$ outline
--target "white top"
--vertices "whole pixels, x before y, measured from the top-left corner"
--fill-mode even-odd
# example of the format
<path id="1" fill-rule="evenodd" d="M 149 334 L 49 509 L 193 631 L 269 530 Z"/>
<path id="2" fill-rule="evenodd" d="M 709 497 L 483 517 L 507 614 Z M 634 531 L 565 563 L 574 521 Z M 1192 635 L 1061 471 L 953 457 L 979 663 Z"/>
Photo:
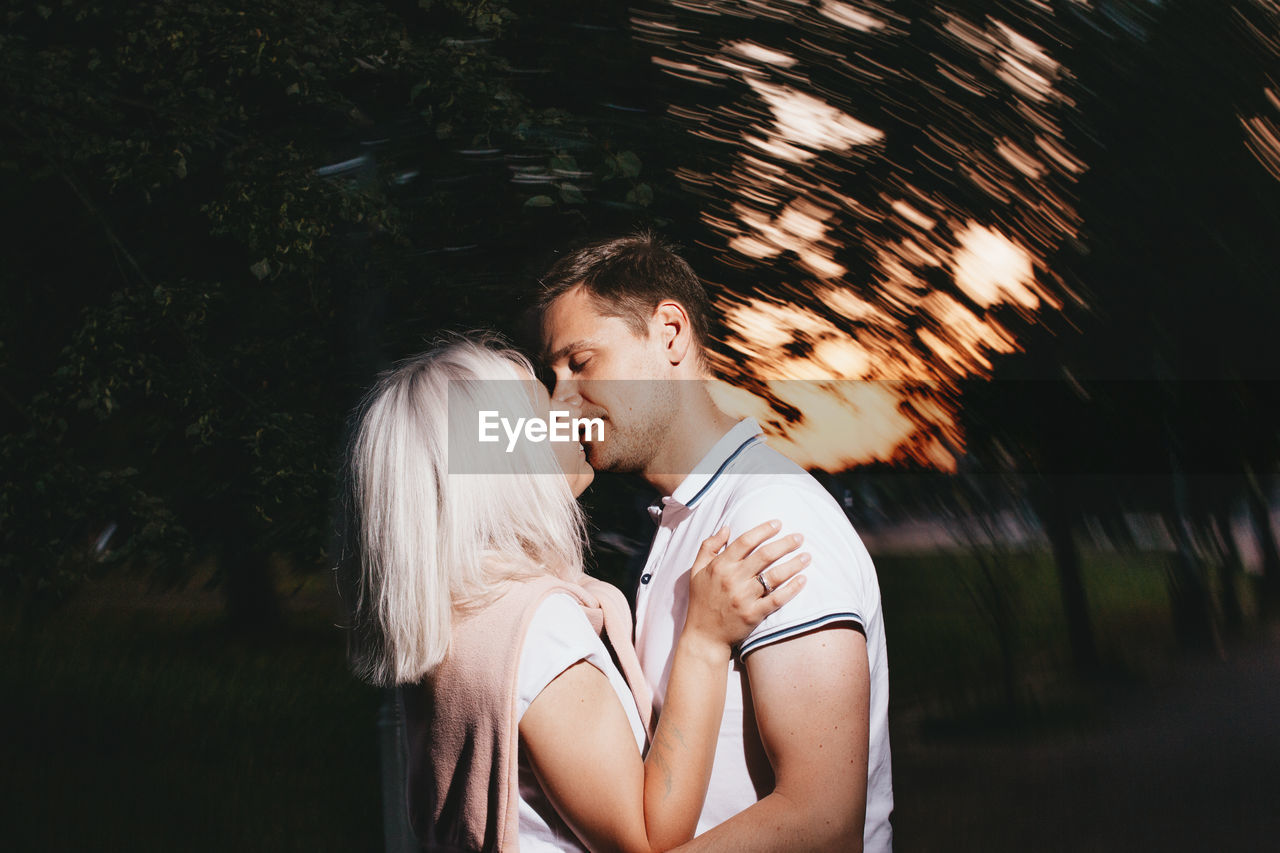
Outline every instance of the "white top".
<path id="1" fill-rule="evenodd" d="M 741 421 L 721 439 L 670 496 L 662 499 L 658 528 L 639 585 L 636 602 L 636 648 L 643 671 L 653 691 L 655 721 L 664 701 L 676 640 L 688 609 L 688 575 L 702 541 L 727 524 L 733 538 L 770 519 L 781 519 L 783 534 L 803 533 L 802 550 L 812 555 L 802 592 L 759 625 L 741 645 L 727 673 L 727 695 L 708 795 L 697 829 L 700 834 L 739 813 L 771 791 L 773 775 L 750 714 L 744 714 L 745 669 L 741 659 L 756 650 L 827 625 L 848 624 L 865 633 L 870 669 L 870 716 L 867 809 L 864 830 L 864 849 L 870 853 L 892 849 L 892 830 L 888 820 L 893 804 L 888 726 L 888 667 L 878 581 L 870 558 L 839 505 L 812 476 L 765 444 L 755 420 Z"/>
<path id="2" fill-rule="evenodd" d="M 633 696 L 600 637 L 595 633 L 577 601 L 566 593 L 549 595 L 539 606 L 531 622 L 522 651 L 518 672 L 517 695 L 517 721 L 521 719 L 532 702 L 549 683 L 575 663 L 586 660 L 606 675 L 625 711 L 640 751 L 644 748 L 645 734 Z M 581 851 L 586 850 L 557 813 L 540 786 L 524 753 L 520 749 L 518 760 L 518 779 L 519 791 L 518 826 L 521 853 L 548 853 L 552 851 Z"/>

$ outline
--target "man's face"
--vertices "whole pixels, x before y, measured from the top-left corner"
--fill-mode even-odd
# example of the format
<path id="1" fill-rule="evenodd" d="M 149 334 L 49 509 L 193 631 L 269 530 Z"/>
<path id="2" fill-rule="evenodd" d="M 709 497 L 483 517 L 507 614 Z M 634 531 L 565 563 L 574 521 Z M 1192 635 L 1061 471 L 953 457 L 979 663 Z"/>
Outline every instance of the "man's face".
<path id="1" fill-rule="evenodd" d="M 640 337 L 624 319 L 601 314 L 591 296 L 579 286 L 558 297 L 542 316 L 542 331 L 548 367 L 556 378 L 551 398 L 579 404 L 584 418 L 600 417 L 605 421 L 604 440 L 587 444 L 587 457 L 593 469 L 642 474 L 668 439 L 668 431 L 675 415 L 676 400 L 659 326 L 652 322 L 647 334 Z"/>

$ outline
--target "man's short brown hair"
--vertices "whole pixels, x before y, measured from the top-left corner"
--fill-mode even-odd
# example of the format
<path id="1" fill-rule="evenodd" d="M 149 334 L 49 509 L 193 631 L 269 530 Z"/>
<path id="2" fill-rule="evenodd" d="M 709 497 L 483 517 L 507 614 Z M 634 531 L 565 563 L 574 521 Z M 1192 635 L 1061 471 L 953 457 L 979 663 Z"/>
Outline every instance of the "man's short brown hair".
<path id="1" fill-rule="evenodd" d="M 593 243 L 570 253 L 558 261 L 541 280 L 542 287 L 537 306 L 542 313 L 559 297 L 581 284 L 602 314 L 622 318 L 638 336 L 647 335 L 649 321 L 657 305 L 666 300 L 678 302 L 688 315 L 693 338 L 699 349 L 699 357 L 703 359 L 710 340 L 709 327 L 710 306 L 704 287 L 687 262 L 669 246 L 648 232 Z"/>

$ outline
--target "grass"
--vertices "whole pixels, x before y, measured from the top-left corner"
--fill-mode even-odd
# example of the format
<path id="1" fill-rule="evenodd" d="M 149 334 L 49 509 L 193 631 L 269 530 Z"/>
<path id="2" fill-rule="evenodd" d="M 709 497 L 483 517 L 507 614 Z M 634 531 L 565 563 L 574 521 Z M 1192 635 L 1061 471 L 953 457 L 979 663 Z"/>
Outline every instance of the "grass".
<path id="1" fill-rule="evenodd" d="M 888 637 L 894 716 L 936 731 L 1003 728 L 1015 729 L 1024 724 L 1057 726 L 1087 723 L 1090 692 L 1074 678 L 1056 569 L 1049 554 L 1035 551 L 984 552 L 982 562 L 971 552 L 876 556 Z M 1084 576 L 1094 634 L 1106 674 L 1122 681 L 1141 682 L 1158 677 L 1174 665 L 1178 654 L 1166 584 L 1166 566 L 1171 554 L 1096 551 L 1084 553 Z M 1013 658 L 1017 707 L 1009 708 L 1002 680 L 1002 651 L 998 633 L 989 615 L 998 596 L 1013 615 L 1005 636 Z M 998 593 L 983 583 L 982 563 L 992 571 Z"/>
<path id="2" fill-rule="evenodd" d="M 351 679 L 345 668 L 336 606 L 326 578 L 305 579 L 288 599 L 288 630 L 268 640 L 237 640 L 220 628 L 221 601 L 195 584 L 182 593 L 148 594 L 140 583 L 123 577 L 94 584 L 70 605 L 38 622 L 24 621 L 9 607 L 1 634 L 0 681 L 5 687 L 0 720 L 6 734 L 0 785 L 0 820 L 6 828 L 7 850 L 376 850 L 382 846 L 375 717 L 381 696 Z M 1047 727 L 1088 724 L 1088 700 L 1072 684 L 1055 569 L 1046 554 L 1005 553 L 996 569 L 999 588 L 1017 616 L 1012 633 L 1020 702 L 1012 714 L 1001 704 L 1000 647 L 982 612 L 992 593 L 982 591 L 980 562 L 973 554 L 877 555 L 890 653 L 895 732 L 944 734 L 1018 730 L 1028 719 Z M 1164 576 L 1166 555 L 1089 553 L 1085 560 L 1088 594 L 1100 651 L 1115 668 L 1138 680 L 1171 665 L 1176 653 Z"/>
<path id="3" fill-rule="evenodd" d="M 87 591 L 84 597 L 36 625 L 6 621 L 0 670 L 6 697 L 0 719 L 6 733 L 0 799 L 7 850 L 372 850 L 382 845 L 375 720 L 379 694 L 354 682 L 344 669 L 342 636 L 315 594 L 292 597 L 287 632 L 268 640 L 251 642 L 230 637 L 221 629 L 216 597 L 196 590 L 177 596 L 147 597 L 139 584 L 114 579 Z"/>

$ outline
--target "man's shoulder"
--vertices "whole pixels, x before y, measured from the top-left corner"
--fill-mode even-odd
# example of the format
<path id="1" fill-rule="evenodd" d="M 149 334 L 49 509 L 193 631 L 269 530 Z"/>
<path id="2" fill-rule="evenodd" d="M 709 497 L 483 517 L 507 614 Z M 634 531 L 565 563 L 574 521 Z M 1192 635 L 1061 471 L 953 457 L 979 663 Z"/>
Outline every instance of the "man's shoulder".
<path id="1" fill-rule="evenodd" d="M 726 480 L 724 498 L 726 509 L 730 511 L 742 504 L 777 503 L 781 506 L 795 505 L 835 512 L 842 520 L 846 517 L 837 502 L 813 475 L 771 447 L 762 443 L 751 448 L 743 457 Z"/>
<path id="2" fill-rule="evenodd" d="M 842 506 L 817 478 L 771 448 L 760 447 L 725 485 L 721 498 L 720 518 L 734 531 L 744 531 L 767 520 L 780 519 L 785 531 L 804 533 L 807 548 L 818 562 L 818 556 L 837 557 L 838 564 L 849 565 L 849 558 L 870 570 L 871 560 L 864 544 Z M 823 573 L 816 564 L 810 571 L 810 576 Z"/>

